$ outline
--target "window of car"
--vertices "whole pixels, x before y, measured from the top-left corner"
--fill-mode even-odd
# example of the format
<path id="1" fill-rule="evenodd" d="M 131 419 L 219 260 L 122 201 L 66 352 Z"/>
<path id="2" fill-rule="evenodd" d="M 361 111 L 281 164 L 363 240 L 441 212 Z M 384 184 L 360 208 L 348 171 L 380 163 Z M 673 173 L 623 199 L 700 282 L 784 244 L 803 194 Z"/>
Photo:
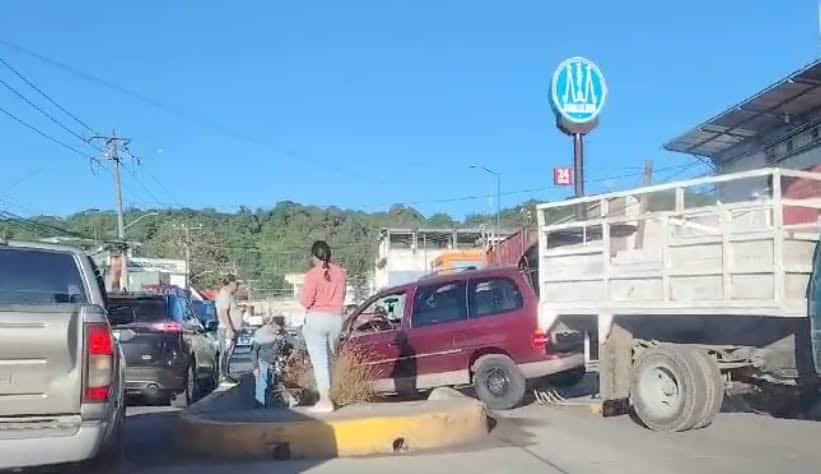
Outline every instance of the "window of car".
<path id="1" fill-rule="evenodd" d="M 123 324 L 153 322 L 168 320 L 170 319 L 168 304 L 164 298 L 111 298 L 108 309 L 109 319 L 112 324 Z"/>
<path id="2" fill-rule="evenodd" d="M 353 336 L 374 333 L 397 330 L 400 326 L 404 315 L 407 295 L 405 291 L 383 295 L 378 297 L 371 302 L 360 312 L 352 319 L 350 325 Z"/>
<path id="3" fill-rule="evenodd" d="M 466 286 L 464 281 L 459 281 L 435 285 L 423 286 L 418 289 L 414 301 L 414 309 L 412 319 L 412 326 L 416 328 L 460 321 L 467 319 L 467 313 L 465 293 Z"/>
<path id="4" fill-rule="evenodd" d="M 521 309 L 524 304 L 523 298 L 520 290 L 516 283 L 510 279 L 506 278 L 486 278 L 488 279 L 475 280 L 470 283 L 469 292 L 469 299 L 470 317 L 475 318 L 508 313 Z"/>
<path id="5" fill-rule="evenodd" d="M 88 300 L 83 280 L 76 260 L 73 254 L 50 251 L 6 248 L 0 250 L 0 304 L 44 304 L 67 303 L 86 304 Z"/>

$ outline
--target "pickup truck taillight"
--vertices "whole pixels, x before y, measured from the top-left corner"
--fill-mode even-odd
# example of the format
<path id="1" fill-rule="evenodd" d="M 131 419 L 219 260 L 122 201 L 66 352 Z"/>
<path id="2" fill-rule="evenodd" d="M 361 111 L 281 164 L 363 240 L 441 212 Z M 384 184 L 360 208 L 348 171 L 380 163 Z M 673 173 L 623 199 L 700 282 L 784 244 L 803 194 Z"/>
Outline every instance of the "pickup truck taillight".
<path id="1" fill-rule="evenodd" d="M 109 393 L 113 378 L 113 365 L 114 342 L 109 326 L 105 323 L 87 323 L 85 327 L 86 341 L 86 368 L 83 403 L 94 403 L 105 402 L 109 400 Z"/>

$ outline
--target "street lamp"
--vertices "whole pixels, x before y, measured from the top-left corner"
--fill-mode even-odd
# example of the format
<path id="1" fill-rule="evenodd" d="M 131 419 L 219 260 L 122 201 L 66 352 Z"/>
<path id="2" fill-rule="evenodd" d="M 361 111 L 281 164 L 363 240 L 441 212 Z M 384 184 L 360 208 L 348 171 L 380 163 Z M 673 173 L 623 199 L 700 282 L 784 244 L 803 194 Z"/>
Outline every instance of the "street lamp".
<path id="1" fill-rule="evenodd" d="M 500 202 L 501 192 L 501 174 L 482 165 L 477 164 L 473 164 L 469 166 L 472 169 L 477 169 L 482 170 L 496 177 L 496 205 L 497 209 L 496 216 L 496 236 L 498 239 L 501 229 L 501 206 Z"/>
<path id="2" fill-rule="evenodd" d="M 157 216 L 161 215 L 157 212 L 150 212 L 140 216 L 134 220 L 125 225 L 123 229 L 124 231 L 131 227 L 141 220 L 147 217 Z"/>

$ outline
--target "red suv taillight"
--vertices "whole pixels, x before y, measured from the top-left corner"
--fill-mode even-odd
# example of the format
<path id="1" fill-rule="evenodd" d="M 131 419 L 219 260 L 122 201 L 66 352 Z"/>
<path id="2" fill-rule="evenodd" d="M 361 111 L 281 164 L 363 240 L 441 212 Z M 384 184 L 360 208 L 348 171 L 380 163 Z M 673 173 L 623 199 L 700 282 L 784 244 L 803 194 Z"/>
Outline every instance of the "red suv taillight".
<path id="1" fill-rule="evenodd" d="M 549 335 L 543 332 L 537 330 L 533 335 L 532 341 L 533 347 L 537 350 L 546 352 L 549 340 Z"/>
<path id="2" fill-rule="evenodd" d="M 105 402 L 109 400 L 109 393 L 113 378 L 113 364 L 114 342 L 109 326 L 105 323 L 86 323 L 86 369 L 83 403 L 94 403 Z"/>

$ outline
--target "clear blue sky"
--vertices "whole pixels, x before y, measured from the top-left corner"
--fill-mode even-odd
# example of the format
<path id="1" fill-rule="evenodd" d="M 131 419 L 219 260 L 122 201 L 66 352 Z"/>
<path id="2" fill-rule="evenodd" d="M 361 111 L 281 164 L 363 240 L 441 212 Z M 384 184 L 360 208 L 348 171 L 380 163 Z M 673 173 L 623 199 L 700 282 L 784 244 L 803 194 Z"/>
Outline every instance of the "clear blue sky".
<path id="1" fill-rule="evenodd" d="M 601 179 L 639 172 L 644 160 L 653 157 L 658 169 L 689 163 L 691 158 L 662 151 L 662 143 L 814 59 L 818 52 L 817 3 L 813 0 L 745 0 L 521 2 L 462 1 L 180 2 L 26 1 L 5 2 L 0 24 L 0 38 L 128 88 L 198 120 L 176 116 L 0 45 L 0 54 L 66 107 L 101 132 L 115 129 L 133 139 L 132 150 L 144 159 L 135 176 L 125 172 L 127 204 L 156 207 L 156 201 L 229 210 L 239 205 L 268 207 L 281 200 L 375 210 L 395 202 L 424 201 L 415 206 L 427 214 L 442 210 L 457 215 L 492 209 L 491 199 L 445 203 L 428 201 L 494 192 L 493 179 L 467 166 L 475 162 L 502 172 L 504 191 L 550 186 L 553 167 L 570 164 L 570 141 L 555 129 L 547 98 L 549 77 L 558 62 L 571 55 L 585 55 L 599 64 L 607 78 L 610 93 L 600 128 L 587 138 L 589 191 L 637 185 L 639 178 Z M 114 207 L 112 176 L 90 173 L 88 162 L 0 116 L 0 208 L 27 215 L 42 212 L 64 214 L 87 208 Z M 67 142 L 84 146 L 1 87 L 0 106 Z M 556 199 L 570 190 L 549 190 L 504 197 L 504 206 L 529 198 Z M 1 66 L 0 77 L 34 99 L 41 99 Z M 222 130 L 203 126 L 204 122 L 218 123 Z M 659 180 L 675 172 L 658 173 Z"/>

